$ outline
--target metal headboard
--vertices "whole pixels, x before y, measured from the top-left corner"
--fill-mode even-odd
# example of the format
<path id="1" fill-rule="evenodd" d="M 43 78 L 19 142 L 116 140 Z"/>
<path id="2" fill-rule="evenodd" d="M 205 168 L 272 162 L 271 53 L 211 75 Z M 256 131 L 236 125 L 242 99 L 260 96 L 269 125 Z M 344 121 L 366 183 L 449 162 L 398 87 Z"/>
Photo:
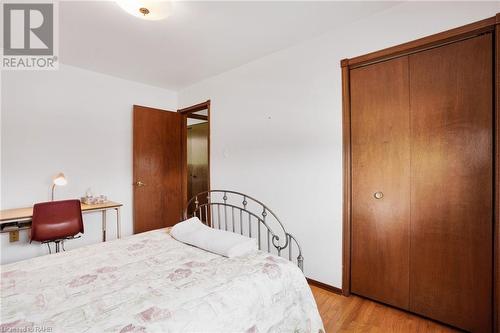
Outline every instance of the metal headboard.
<path id="1" fill-rule="evenodd" d="M 212 228 L 235 232 L 245 236 L 257 239 L 260 250 L 266 250 L 270 253 L 274 253 L 291 261 L 296 263 L 301 270 L 303 270 L 303 258 L 301 248 L 298 242 L 294 236 L 286 231 L 283 225 L 276 215 L 265 205 L 261 202 L 245 194 L 228 190 L 212 190 L 199 193 L 188 201 L 184 214 L 185 219 L 196 216 L 204 223 Z"/>

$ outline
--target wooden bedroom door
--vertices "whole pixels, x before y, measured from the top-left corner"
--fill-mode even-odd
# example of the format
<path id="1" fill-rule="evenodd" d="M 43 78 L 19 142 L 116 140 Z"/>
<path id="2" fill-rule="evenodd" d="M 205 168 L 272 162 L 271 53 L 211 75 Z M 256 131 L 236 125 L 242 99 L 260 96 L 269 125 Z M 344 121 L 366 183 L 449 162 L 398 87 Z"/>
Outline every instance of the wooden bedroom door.
<path id="1" fill-rule="evenodd" d="M 410 310 L 472 332 L 490 332 L 492 323 L 493 221 L 493 46 L 492 33 L 410 55 L 409 61 L 410 69 L 412 152 L 411 179 L 411 235 Z"/>
<path id="2" fill-rule="evenodd" d="M 408 71 L 408 57 L 402 57 L 350 71 L 351 105 L 352 204 L 351 277 L 351 292 L 399 307 L 407 309 L 409 304 L 409 261 L 410 147 Z"/>
<path id="3" fill-rule="evenodd" d="M 183 151 L 183 132 L 185 121 L 184 116 L 176 112 L 171 112 L 164 110 L 140 106 L 134 106 L 133 115 L 133 148 L 134 214 L 134 233 L 138 233 L 174 225 L 181 220 L 183 205 L 183 170 L 185 157 Z"/>

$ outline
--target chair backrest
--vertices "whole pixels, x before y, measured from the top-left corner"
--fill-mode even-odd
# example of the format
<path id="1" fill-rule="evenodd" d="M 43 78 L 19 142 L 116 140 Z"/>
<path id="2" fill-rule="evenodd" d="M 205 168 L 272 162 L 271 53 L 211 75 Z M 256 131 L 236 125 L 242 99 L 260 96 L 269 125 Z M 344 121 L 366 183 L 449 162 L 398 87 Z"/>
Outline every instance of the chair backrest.
<path id="1" fill-rule="evenodd" d="M 84 231 L 81 209 L 81 205 L 79 200 L 64 200 L 62 201 L 57 201 L 38 203 L 34 205 L 33 210 L 31 233 L 31 241 L 50 241 L 74 236 L 79 233 L 83 233 Z"/>

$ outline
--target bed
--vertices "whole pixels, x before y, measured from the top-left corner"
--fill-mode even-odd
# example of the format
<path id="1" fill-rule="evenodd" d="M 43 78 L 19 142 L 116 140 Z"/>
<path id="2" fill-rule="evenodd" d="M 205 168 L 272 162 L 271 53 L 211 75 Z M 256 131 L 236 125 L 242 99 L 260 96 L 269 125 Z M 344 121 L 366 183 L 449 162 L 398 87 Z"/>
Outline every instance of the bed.
<path id="1" fill-rule="evenodd" d="M 168 229 L 160 229 L 135 235 L 125 238 L 1 266 L 1 332 L 254 332 L 322 332 L 323 328 L 316 304 L 300 268 L 304 265 L 302 255 L 296 239 L 284 229 L 278 219 L 277 229 L 271 229 L 271 220 L 278 218 L 268 208 L 248 196 L 228 191 L 210 191 L 190 200 L 185 216 L 197 216 L 208 225 L 257 238 L 262 250 L 248 255 L 229 259 L 179 242 L 171 237 Z M 261 209 L 259 214 L 255 213 L 255 208 Z"/>

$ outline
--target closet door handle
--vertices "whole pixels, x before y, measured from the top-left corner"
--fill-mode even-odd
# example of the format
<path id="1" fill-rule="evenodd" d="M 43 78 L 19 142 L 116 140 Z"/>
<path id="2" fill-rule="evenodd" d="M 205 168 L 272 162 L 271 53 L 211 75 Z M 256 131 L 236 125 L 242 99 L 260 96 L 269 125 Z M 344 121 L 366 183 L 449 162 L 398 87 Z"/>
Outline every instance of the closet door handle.
<path id="1" fill-rule="evenodd" d="M 383 192 L 377 191 L 379 192 L 375 192 L 373 196 L 374 196 L 375 199 L 382 199 L 384 195 Z"/>

